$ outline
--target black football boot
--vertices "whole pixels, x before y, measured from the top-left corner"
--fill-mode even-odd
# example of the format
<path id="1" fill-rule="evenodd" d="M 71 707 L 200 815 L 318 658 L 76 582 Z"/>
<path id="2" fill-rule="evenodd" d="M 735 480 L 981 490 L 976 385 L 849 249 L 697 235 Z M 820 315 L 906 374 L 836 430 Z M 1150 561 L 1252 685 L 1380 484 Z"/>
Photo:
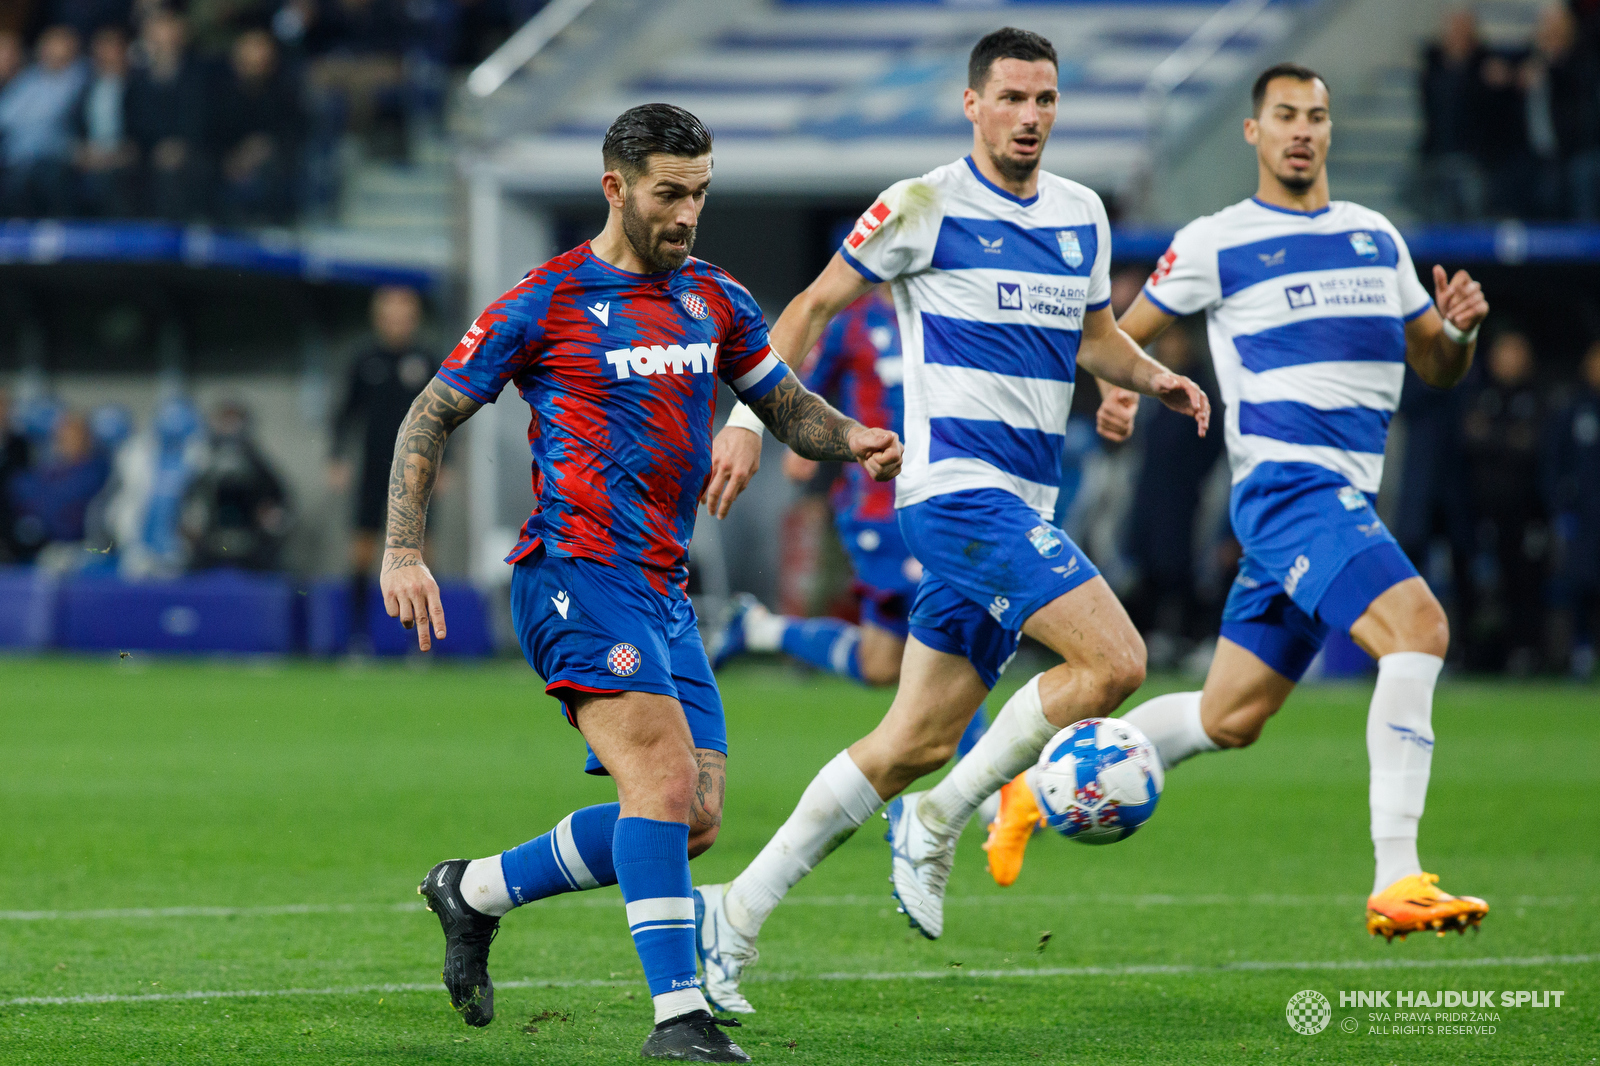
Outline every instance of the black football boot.
<path id="1" fill-rule="evenodd" d="M 694 1062 L 719 1063 L 750 1063 L 752 1059 L 722 1031 L 722 1026 L 739 1027 L 739 1021 L 720 1019 L 703 1010 L 697 1010 L 657 1024 L 641 1049 L 641 1057 Z"/>
<path id="2" fill-rule="evenodd" d="M 469 860 L 455 859 L 442 862 L 431 869 L 417 890 L 425 898 L 427 909 L 438 915 L 446 940 L 446 950 L 442 977 L 454 1008 L 468 1025 L 478 1027 L 489 1025 L 493 1017 L 493 984 L 486 967 L 490 946 L 498 931 L 499 919 L 470 908 L 460 891 L 460 884 Z"/>

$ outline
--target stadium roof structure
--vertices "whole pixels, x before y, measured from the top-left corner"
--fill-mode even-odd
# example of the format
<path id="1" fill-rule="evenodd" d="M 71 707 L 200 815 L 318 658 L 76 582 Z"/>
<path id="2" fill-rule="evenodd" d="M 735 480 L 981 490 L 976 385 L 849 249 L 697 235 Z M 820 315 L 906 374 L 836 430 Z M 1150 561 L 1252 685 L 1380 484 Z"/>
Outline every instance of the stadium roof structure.
<path id="1" fill-rule="evenodd" d="M 559 0 L 548 9 L 573 24 L 528 71 L 497 92 L 495 149 L 473 158 L 473 169 L 507 189 L 559 195 L 593 189 L 599 138 L 616 114 L 640 103 L 665 100 L 692 110 L 716 133 L 718 191 L 782 194 L 870 195 L 891 182 L 961 157 L 971 148 L 971 127 L 960 110 L 968 50 L 980 35 L 1006 23 L 1034 30 L 1051 39 L 1060 54 L 1061 104 L 1046 165 L 1106 192 L 1134 187 L 1149 163 L 1154 125 L 1170 129 L 1202 111 L 1216 90 L 1249 75 L 1263 54 L 1287 38 L 1314 0 L 1235 0 L 1231 3 L 1136 0 L 1035 0 L 1029 3 L 840 0 L 678 0 L 647 6 L 627 0 L 588 4 Z"/>

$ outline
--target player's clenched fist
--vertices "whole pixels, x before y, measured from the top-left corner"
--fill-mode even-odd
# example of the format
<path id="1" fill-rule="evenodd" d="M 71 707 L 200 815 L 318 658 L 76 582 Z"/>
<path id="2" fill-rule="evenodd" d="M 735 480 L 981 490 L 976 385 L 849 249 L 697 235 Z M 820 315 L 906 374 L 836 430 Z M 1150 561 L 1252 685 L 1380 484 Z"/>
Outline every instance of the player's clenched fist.
<path id="1" fill-rule="evenodd" d="M 889 481 L 900 473 L 903 457 L 903 447 L 897 434 L 887 429 L 858 426 L 850 432 L 848 439 L 850 450 L 866 471 L 877 481 Z"/>
<path id="2" fill-rule="evenodd" d="M 397 617 L 405 628 L 416 628 L 420 650 L 425 652 L 431 649 L 430 623 L 433 634 L 442 640 L 446 635 L 445 617 L 437 583 L 416 549 L 388 548 L 385 553 L 380 581 L 386 612 L 391 617 Z"/>
<path id="3" fill-rule="evenodd" d="M 1432 268 L 1436 294 L 1436 306 L 1440 317 L 1465 334 L 1478 326 L 1489 314 L 1489 306 L 1482 290 L 1481 284 L 1472 279 L 1465 270 L 1458 270 L 1453 278 L 1449 278 L 1444 268 L 1437 264 Z"/>

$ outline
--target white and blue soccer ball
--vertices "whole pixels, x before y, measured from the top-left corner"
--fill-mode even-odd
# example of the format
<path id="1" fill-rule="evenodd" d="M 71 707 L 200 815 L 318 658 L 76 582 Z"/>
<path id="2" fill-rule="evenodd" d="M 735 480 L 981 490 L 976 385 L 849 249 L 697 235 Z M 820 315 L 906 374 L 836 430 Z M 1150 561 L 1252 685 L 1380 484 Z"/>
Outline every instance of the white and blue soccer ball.
<path id="1" fill-rule="evenodd" d="M 1065 837 L 1088 844 L 1110 844 L 1130 836 L 1153 815 L 1163 788 L 1163 768 L 1153 744 L 1138 729 L 1122 719 L 1089 718 L 1064 728 L 1046 745 L 1037 764 L 1025 776 L 1047 824 Z"/>

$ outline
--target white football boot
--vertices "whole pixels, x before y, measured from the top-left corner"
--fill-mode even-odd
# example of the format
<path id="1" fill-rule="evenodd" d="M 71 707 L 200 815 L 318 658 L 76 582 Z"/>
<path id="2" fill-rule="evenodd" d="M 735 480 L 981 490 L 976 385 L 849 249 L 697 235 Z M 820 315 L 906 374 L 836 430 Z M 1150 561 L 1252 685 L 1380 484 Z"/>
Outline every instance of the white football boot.
<path id="1" fill-rule="evenodd" d="M 917 815 L 917 807 L 924 793 L 918 792 L 896 797 L 883 813 L 890 826 L 885 838 L 891 845 L 891 884 L 901 912 L 907 915 L 911 926 L 928 939 L 937 939 L 942 935 L 944 893 L 954 862 L 956 839 L 951 837 L 936 836 L 924 827 Z"/>
<path id="2" fill-rule="evenodd" d="M 694 888 L 697 951 L 704 969 L 703 992 L 713 1009 L 734 1013 L 754 1013 L 755 1009 L 740 992 L 739 985 L 743 969 L 757 961 L 759 954 L 752 940 L 738 931 L 726 915 L 724 903 L 728 885 L 720 884 Z"/>

